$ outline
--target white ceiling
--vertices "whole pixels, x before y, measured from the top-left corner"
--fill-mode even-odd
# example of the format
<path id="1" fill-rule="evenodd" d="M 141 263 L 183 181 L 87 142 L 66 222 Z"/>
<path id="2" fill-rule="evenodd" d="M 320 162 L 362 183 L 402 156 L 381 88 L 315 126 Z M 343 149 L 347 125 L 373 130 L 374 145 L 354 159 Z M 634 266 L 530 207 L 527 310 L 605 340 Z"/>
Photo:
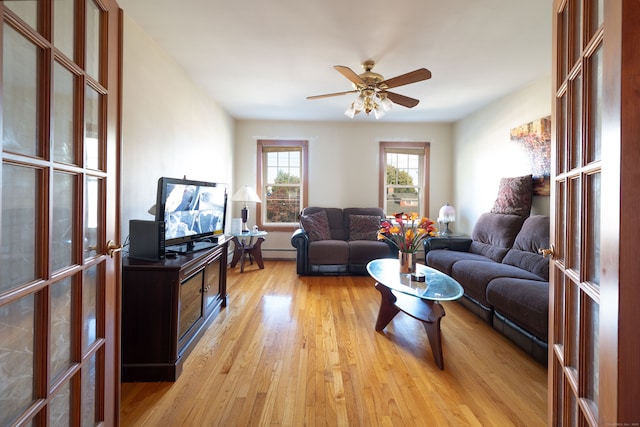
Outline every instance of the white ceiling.
<path id="1" fill-rule="evenodd" d="M 353 95 L 307 101 L 306 96 L 352 90 L 351 82 L 333 69 L 333 65 L 344 65 L 361 74 L 361 62 L 370 58 L 376 62 L 375 71 L 388 78 L 424 67 L 433 73 L 432 79 L 393 89 L 398 93 L 419 99 L 421 104 L 411 109 L 396 105 L 381 121 L 396 122 L 455 121 L 494 100 L 549 74 L 551 69 L 551 34 L 552 0 L 244 0 L 234 1 L 212 0 L 118 0 L 125 13 L 181 65 L 190 77 L 233 117 L 241 119 L 349 121 L 343 113 L 352 101 Z M 375 117 L 361 114 L 355 120 L 375 121 Z"/>

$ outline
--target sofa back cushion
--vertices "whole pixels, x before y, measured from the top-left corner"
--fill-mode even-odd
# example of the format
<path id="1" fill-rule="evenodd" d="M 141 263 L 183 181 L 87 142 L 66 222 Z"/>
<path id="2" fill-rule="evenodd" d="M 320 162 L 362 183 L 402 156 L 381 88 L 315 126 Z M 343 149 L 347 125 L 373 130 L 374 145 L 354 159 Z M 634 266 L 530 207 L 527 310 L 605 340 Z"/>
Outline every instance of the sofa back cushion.
<path id="1" fill-rule="evenodd" d="M 343 224 L 343 210 L 339 208 L 308 207 L 305 207 L 301 213 L 301 226 L 302 224 L 302 216 L 313 214 L 322 211 L 326 213 L 329 229 L 330 239 L 335 240 L 347 240 L 347 235 L 346 230 Z"/>
<path id="2" fill-rule="evenodd" d="M 507 252 L 513 245 L 516 237 L 525 219 L 524 217 L 517 215 L 513 215 L 493 213 L 483 213 L 478 220 L 472 232 L 472 242 L 469 251 L 475 253 L 485 256 L 497 262 L 501 262 Z"/>
<path id="3" fill-rule="evenodd" d="M 331 240 L 331 235 L 326 211 L 322 210 L 314 213 L 301 215 L 300 219 L 301 227 L 307 232 L 310 241 Z"/>
<path id="4" fill-rule="evenodd" d="M 535 274 L 545 280 L 549 280 L 549 260 L 538 253 L 538 249 L 549 248 L 550 221 L 548 216 L 536 215 L 528 218 L 524 223 L 514 242 L 513 248 L 509 250 L 502 262 L 514 266 L 521 268 Z"/>

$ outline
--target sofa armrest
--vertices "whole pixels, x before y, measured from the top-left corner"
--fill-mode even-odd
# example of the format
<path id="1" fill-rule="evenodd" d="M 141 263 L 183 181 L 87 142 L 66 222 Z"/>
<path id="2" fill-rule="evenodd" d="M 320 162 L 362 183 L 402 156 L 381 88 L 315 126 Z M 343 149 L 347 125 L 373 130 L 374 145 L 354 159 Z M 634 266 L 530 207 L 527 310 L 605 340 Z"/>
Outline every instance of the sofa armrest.
<path id="1" fill-rule="evenodd" d="M 425 256 L 431 250 L 441 249 L 458 251 L 461 252 L 468 252 L 472 242 L 472 238 L 462 237 L 431 237 L 424 240 L 424 248 Z"/>
<path id="2" fill-rule="evenodd" d="M 308 266 L 308 254 L 309 238 L 308 233 L 302 229 L 298 229 L 294 231 L 291 237 L 291 243 L 296 249 L 296 270 L 297 274 L 302 275 L 307 274 L 309 269 Z"/>

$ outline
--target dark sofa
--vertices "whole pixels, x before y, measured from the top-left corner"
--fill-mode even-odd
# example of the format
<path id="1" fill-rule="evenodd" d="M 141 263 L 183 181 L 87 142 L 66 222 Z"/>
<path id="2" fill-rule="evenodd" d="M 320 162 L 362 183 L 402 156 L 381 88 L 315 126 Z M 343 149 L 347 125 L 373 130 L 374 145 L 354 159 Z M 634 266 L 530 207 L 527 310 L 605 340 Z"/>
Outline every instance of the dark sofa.
<path id="1" fill-rule="evenodd" d="M 549 246 L 549 217 L 538 215 L 527 217 L 494 213 L 484 213 L 479 219 L 474 228 L 471 239 L 430 239 L 425 242 L 425 263 L 451 276 L 463 286 L 465 293 L 460 302 L 540 362 L 546 364 L 547 358 L 549 287 L 549 262 L 538 251 Z"/>
<path id="2" fill-rule="evenodd" d="M 345 274 L 366 274 L 366 264 L 374 259 L 390 257 L 397 257 L 397 249 L 385 241 L 377 241 L 377 234 L 381 220 L 385 218 L 384 211 L 380 208 L 339 208 L 307 207 L 300 214 L 301 227 L 294 232 L 291 238 L 291 243 L 296 249 L 296 269 L 298 275 Z"/>

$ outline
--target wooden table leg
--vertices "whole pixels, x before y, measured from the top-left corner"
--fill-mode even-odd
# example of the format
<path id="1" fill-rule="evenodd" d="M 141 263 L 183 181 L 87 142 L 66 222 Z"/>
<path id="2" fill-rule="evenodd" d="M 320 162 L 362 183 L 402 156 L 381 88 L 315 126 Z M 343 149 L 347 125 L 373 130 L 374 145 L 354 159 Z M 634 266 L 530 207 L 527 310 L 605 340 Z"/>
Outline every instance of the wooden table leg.
<path id="1" fill-rule="evenodd" d="M 382 298 L 376 326 L 377 331 L 384 329 L 397 313 L 401 311 L 422 322 L 428 337 L 435 363 L 440 369 L 444 369 L 444 364 L 441 340 L 441 330 L 440 325 L 441 319 L 445 314 L 443 306 L 436 301 L 424 300 L 416 296 L 394 291 L 380 283 L 376 283 L 375 287 L 381 294 Z"/>
<path id="2" fill-rule="evenodd" d="M 242 257 L 244 250 L 244 246 L 235 235 L 232 239 L 232 241 L 234 244 L 233 258 L 230 264 L 231 267 L 234 268 Z"/>
<path id="3" fill-rule="evenodd" d="M 262 237 L 259 237 L 256 242 L 249 250 L 250 254 L 256 262 L 260 269 L 264 269 L 264 265 L 262 256 L 261 247 L 262 242 L 266 240 Z"/>

